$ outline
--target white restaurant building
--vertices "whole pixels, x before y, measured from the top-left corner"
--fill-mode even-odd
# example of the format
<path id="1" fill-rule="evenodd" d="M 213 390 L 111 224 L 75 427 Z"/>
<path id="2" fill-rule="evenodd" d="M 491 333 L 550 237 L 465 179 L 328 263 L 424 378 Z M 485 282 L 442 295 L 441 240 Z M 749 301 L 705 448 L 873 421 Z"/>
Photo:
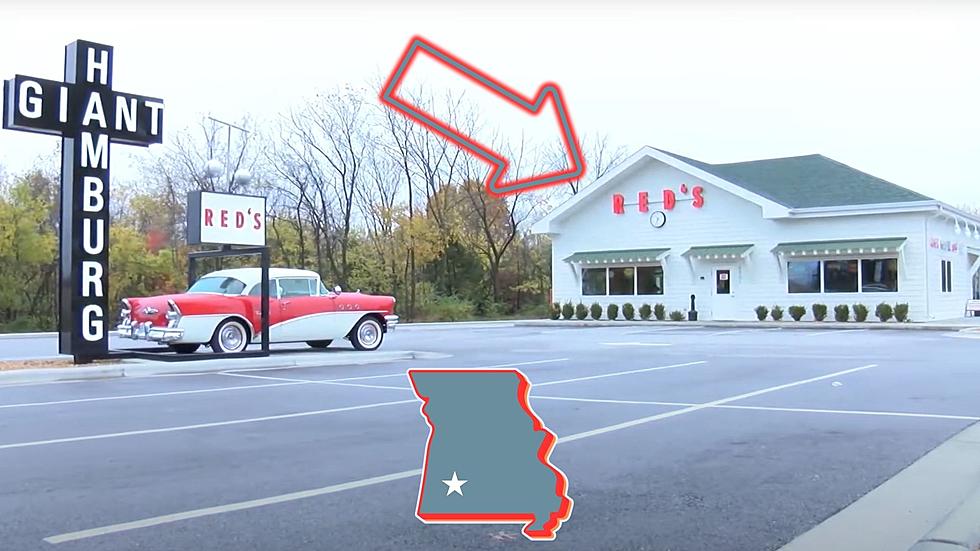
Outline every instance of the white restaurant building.
<path id="1" fill-rule="evenodd" d="M 532 231 L 552 237 L 553 300 L 557 302 L 619 304 L 663 303 L 668 310 L 688 311 L 693 293 L 700 319 L 729 320 L 755 319 L 755 306 L 806 306 L 808 320 L 812 303 L 827 304 L 831 320 L 836 304 L 865 304 L 872 312 L 879 302 L 908 303 L 912 321 L 963 317 L 967 300 L 980 297 L 980 217 L 818 155 L 722 164 L 705 163 L 646 146 L 538 221 Z"/>

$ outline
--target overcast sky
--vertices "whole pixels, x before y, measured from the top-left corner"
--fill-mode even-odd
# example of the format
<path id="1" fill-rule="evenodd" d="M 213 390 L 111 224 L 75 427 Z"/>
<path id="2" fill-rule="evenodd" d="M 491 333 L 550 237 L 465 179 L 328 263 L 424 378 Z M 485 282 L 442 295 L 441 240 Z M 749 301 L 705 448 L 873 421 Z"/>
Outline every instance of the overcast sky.
<path id="1" fill-rule="evenodd" d="M 7 79 L 17 73 L 60 80 L 63 69 L 63 46 L 78 37 L 115 46 L 115 89 L 164 98 L 166 129 L 172 131 L 194 123 L 205 113 L 235 121 L 248 113 L 260 121 L 317 90 L 350 83 L 364 85 L 388 74 L 412 35 L 421 34 L 529 96 L 546 80 L 560 83 L 578 134 L 603 134 L 632 151 L 647 144 L 713 163 L 818 153 L 949 203 L 980 205 L 980 134 L 980 9 L 965 2 L 878 3 L 818 2 L 775 2 L 730 6 L 724 3 L 551 2 L 530 10 L 521 2 L 369 2 L 267 2 L 156 2 L 133 8 L 134 2 L 0 2 L 0 76 Z M 0 164 L 16 174 L 55 146 L 56 138 L 3 130 L 0 134 Z M 122 157 L 121 146 L 114 148 L 114 179 L 132 179 L 138 156 Z"/>

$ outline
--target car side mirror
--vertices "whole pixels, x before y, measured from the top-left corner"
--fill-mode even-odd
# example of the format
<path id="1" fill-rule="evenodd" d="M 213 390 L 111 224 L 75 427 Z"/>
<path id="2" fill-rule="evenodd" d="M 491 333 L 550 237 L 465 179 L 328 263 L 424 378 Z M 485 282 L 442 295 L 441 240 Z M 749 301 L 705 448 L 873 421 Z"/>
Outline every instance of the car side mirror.
<path id="1" fill-rule="evenodd" d="M 341 286 L 338 285 L 334 287 L 334 291 L 336 294 L 340 294 L 342 291 L 342 290 Z"/>

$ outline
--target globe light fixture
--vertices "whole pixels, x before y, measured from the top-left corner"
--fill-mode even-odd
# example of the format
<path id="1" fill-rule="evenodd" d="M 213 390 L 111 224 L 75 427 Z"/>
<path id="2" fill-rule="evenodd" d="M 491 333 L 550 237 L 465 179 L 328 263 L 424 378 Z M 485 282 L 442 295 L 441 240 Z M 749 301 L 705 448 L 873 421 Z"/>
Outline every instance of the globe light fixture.
<path id="1" fill-rule="evenodd" d="M 224 168 L 223 164 L 219 161 L 215 159 L 212 159 L 206 162 L 205 169 L 205 174 L 210 178 L 216 178 L 221 176 L 224 172 Z"/>
<path id="2" fill-rule="evenodd" d="M 246 186 L 251 180 L 252 176 L 248 170 L 244 169 L 239 169 L 234 173 L 233 178 L 233 183 L 240 186 Z"/>

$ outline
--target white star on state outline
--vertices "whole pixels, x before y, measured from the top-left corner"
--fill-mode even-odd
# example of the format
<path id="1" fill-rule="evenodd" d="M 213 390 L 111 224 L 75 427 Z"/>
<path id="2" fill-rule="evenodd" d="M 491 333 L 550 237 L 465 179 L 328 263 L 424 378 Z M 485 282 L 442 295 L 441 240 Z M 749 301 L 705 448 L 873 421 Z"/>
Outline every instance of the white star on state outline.
<path id="1" fill-rule="evenodd" d="M 468 480 L 459 480 L 456 473 L 454 470 L 451 480 L 442 480 L 442 482 L 448 486 L 447 493 L 446 495 L 448 496 L 455 492 L 462 496 L 463 494 L 462 487 Z"/>

